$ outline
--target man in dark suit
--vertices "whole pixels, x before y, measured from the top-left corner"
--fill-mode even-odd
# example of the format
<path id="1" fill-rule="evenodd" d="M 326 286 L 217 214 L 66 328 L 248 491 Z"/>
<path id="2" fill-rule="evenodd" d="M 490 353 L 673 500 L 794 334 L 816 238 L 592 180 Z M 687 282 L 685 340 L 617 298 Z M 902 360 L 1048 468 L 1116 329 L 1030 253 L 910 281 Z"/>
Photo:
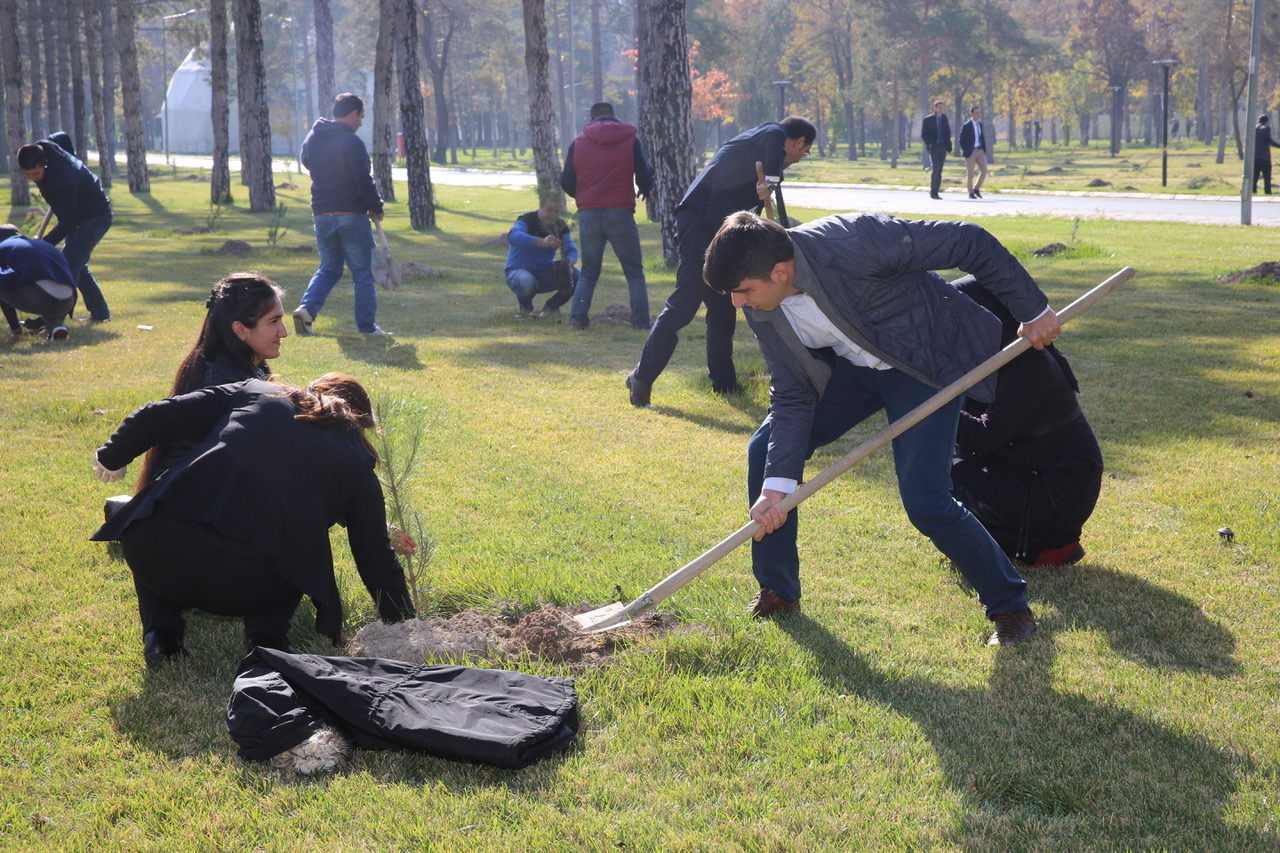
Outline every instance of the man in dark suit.
<path id="1" fill-rule="evenodd" d="M 1252 178 L 1253 193 L 1257 194 L 1257 187 L 1259 176 L 1263 178 L 1265 194 L 1272 195 L 1272 165 L 1270 147 L 1280 147 L 1279 143 L 1272 138 L 1268 115 L 1264 114 L 1259 117 L 1255 132 L 1254 168 Z"/>
<path id="2" fill-rule="evenodd" d="M 988 137 L 981 119 L 981 108 L 976 106 L 970 109 L 971 118 L 962 125 L 959 140 L 962 154 L 965 159 L 968 191 L 971 199 L 982 198 L 981 189 L 988 172 L 986 157 L 989 150 Z M 975 184 L 975 172 L 979 173 Z"/>
<path id="3" fill-rule="evenodd" d="M 932 170 L 930 190 L 931 199 L 940 199 L 940 190 L 943 168 L 947 154 L 952 151 L 952 136 L 948 118 L 945 113 L 945 103 L 939 99 L 933 105 L 933 115 L 926 117 L 922 123 L 921 137 L 931 160 Z"/>
<path id="4" fill-rule="evenodd" d="M 799 485 L 808 456 L 883 409 L 890 421 L 898 420 L 999 349 L 1000 322 L 975 303 L 960 296 L 934 269 L 962 269 L 980 280 L 1022 323 L 1018 331 L 1038 348 L 1051 343 L 1061 329 L 1048 301 L 1026 269 L 988 232 L 967 222 L 910 222 L 878 214 L 845 214 L 826 217 L 789 230 L 744 211 L 727 218 L 706 252 L 705 281 L 745 310 L 771 374 L 769 414 L 748 444 L 748 482 L 751 518 L 759 524 L 752 550 L 753 571 L 761 588 L 750 608 L 759 619 L 801 610 L 796 512 L 784 512 L 776 506 Z M 988 643 L 1007 646 L 1025 641 L 1036 629 L 1020 576 L 981 523 L 952 496 L 950 469 L 961 399 L 954 399 L 893 440 L 899 492 L 910 521 L 944 554 L 970 583 L 996 628 Z M 975 399 L 990 400 L 996 384 L 992 376 L 969 391 Z"/>
<path id="5" fill-rule="evenodd" d="M 724 217 L 740 210 L 760 211 L 773 188 L 782 181 L 783 170 L 806 156 L 817 134 L 813 123 L 793 115 L 780 122 L 770 122 L 742 133 L 723 145 L 694 180 L 675 211 L 679 256 L 676 287 L 650 331 L 637 366 L 626 379 L 631 404 L 638 407 L 649 406 L 652 385 L 665 368 L 677 345 L 679 332 L 692 321 L 700 305 L 706 304 L 706 354 L 712 388 L 716 393 L 729 394 L 740 391 L 732 356 L 736 311 L 728 297 L 707 289 L 702 280 L 703 254 Z M 756 163 L 763 164 L 764 182 L 758 181 Z"/>

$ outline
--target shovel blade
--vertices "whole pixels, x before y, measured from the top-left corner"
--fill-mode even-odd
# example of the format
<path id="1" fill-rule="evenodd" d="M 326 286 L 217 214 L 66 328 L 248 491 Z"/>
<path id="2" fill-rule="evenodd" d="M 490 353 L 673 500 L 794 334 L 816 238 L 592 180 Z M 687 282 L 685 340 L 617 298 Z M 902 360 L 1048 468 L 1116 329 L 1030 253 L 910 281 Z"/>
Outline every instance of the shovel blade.
<path id="1" fill-rule="evenodd" d="M 625 612 L 626 606 L 619 601 L 573 617 L 581 630 L 587 633 L 592 633 L 610 630 L 630 624 L 632 620 Z"/>

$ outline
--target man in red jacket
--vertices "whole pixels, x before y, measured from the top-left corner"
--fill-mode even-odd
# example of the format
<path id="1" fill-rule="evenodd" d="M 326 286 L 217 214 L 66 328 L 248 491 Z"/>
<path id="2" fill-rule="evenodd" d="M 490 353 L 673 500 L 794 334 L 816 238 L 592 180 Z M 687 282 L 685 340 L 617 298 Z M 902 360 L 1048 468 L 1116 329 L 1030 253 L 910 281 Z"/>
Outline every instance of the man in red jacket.
<path id="1" fill-rule="evenodd" d="M 634 127 L 616 118 L 611 103 L 602 102 L 592 105 L 589 123 L 568 148 L 565 167 L 559 177 L 561 188 L 577 201 L 582 259 L 581 275 L 575 289 L 570 319 L 570 329 L 583 330 L 589 325 L 589 311 L 602 265 L 605 242 L 611 245 L 622 267 L 628 285 L 632 327 L 647 330 L 650 325 L 647 285 L 644 274 L 639 235 L 634 216 L 636 199 L 645 197 L 650 191 L 653 175 Z"/>

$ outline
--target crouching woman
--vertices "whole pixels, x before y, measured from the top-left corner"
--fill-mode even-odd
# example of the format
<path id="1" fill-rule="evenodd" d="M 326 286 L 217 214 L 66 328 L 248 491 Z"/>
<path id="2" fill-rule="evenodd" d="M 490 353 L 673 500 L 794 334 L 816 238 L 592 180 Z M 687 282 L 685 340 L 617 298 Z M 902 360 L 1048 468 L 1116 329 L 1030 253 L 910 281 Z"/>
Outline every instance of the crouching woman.
<path id="1" fill-rule="evenodd" d="M 397 622 L 415 615 L 403 572 L 389 543 L 382 490 L 374 470 L 378 456 L 364 432 L 374 424 L 367 392 L 352 377 L 329 373 L 304 390 L 255 379 L 206 388 L 145 405 L 128 416 L 94 456 L 94 473 L 106 483 L 122 478 L 127 464 L 158 444 L 192 441 L 196 445 L 154 482 L 150 483 L 93 535 L 94 540 L 119 540 L 135 581 L 148 667 L 185 653 L 183 609 L 195 608 L 219 615 L 244 617 L 247 645 L 287 649 L 289 620 L 304 594 L 315 604 L 317 630 L 338 643 L 343 619 L 328 533 L 334 523 L 344 524 L 358 571 L 384 622 Z"/>

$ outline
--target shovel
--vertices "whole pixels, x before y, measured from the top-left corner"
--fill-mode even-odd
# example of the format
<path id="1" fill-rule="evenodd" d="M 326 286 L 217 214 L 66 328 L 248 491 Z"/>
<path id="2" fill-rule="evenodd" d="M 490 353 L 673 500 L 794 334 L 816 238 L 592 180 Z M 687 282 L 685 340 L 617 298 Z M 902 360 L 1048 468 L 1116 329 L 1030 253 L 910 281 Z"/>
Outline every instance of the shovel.
<path id="1" fill-rule="evenodd" d="M 764 200 L 764 204 L 765 218 L 774 219 L 773 196 L 773 188 L 769 187 L 769 194 Z M 764 164 L 760 161 L 756 161 L 756 170 L 758 183 L 764 183 L 766 178 L 764 170 Z"/>
<path id="2" fill-rule="evenodd" d="M 788 512 L 861 460 L 963 393 L 1031 347 L 1029 340 L 1020 337 L 980 364 L 831 465 L 785 498 L 776 507 Z M 743 527 L 627 604 L 616 602 L 574 617 L 582 631 L 589 633 L 608 631 L 627 625 L 684 586 L 712 565 L 752 538 L 759 526 L 755 521 L 748 521 Z M 1056 316 L 1063 325 L 1100 300 L 1111 291 L 1134 276 L 1135 270 L 1127 266 L 1073 302 Z"/>
<path id="3" fill-rule="evenodd" d="M 38 240 L 43 239 L 44 234 L 51 218 L 53 214 L 51 206 L 45 213 L 42 221 L 36 233 L 35 238 Z"/>
<path id="4" fill-rule="evenodd" d="M 373 271 L 377 284 L 387 291 L 397 291 L 400 285 L 402 276 L 401 265 L 393 259 L 379 219 L 373 219 L 381 245 L 380 251 L 376 251 L 373 260 Z"/>

